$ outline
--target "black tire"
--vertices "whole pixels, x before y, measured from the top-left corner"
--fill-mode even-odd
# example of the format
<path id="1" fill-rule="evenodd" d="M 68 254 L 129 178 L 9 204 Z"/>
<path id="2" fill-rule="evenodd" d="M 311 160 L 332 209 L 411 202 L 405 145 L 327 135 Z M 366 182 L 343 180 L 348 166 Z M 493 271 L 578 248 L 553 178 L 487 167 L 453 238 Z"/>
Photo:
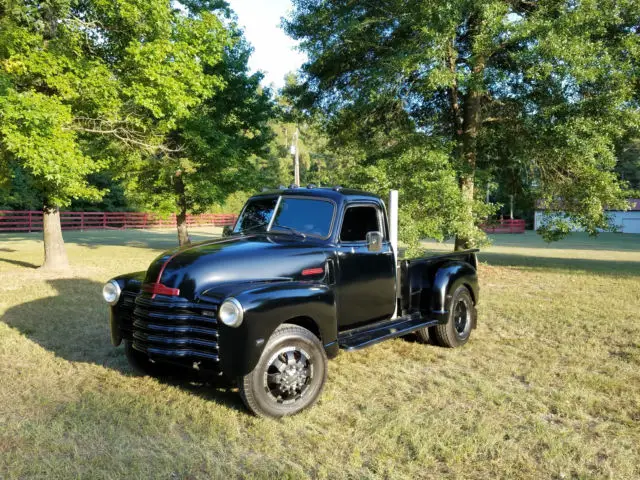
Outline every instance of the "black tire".
<path id="1" fill-rule="evenodd" d="M 415 334 L 419 342 L 424 344 L 428 344 L 432 343 L 431 338 L 430 329 L 429 327 L 425 327 L 415 331 Z"/>
<path id="2" fill-rule="evenodd" d="M 315 403 L 321 394 L 327 375 L 327 357 L 321 342 L 311 331 L 296 325 L 284 324 L 275 330 L 267 343 L 255 368 L 248 374 L 238 378 L 239 392 L 247 408 L 259 416 L 275 418 L 295 414 Z"/>
<path id="3" fill-rule="evenodd" d="M 143 376 L 150 376 L 158 378 L 163 377 L 168 377 L 171 373 L 171 367 L 151 362 L 145 354 L 133 348 L 131 341 L 124 341 L 125 354 L 129 364 L 136 375 Z"/>
<path id="4" fill-rule="evenodd" d="M 477 315 L 470 292 L 465 286 L 460 286 L 453 293 L 449 307 L 449 316 L 446 324 L 441 324 L 431 328 L 430 333 L 437 344 L 443 347 L 452 348 L 458 347 L 464 345 L 469 339 L 472 329 L 475 325 Z"/>

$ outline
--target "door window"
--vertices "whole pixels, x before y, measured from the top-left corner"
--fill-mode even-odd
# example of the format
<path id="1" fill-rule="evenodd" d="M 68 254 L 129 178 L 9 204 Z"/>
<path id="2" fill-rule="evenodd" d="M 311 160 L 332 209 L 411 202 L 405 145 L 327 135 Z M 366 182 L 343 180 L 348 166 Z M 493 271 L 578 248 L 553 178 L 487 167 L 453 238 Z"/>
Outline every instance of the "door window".
<path id="1" fill-rule="evenodd" d="M 379 218 L 377 209 L 373 206 L 353 206 L 346 210 L 340 234 L 340 240 L 344 242 L 355 242 L 366 241 L 366 233 L 373 231 L 381 231 L 379 223 Z"/>

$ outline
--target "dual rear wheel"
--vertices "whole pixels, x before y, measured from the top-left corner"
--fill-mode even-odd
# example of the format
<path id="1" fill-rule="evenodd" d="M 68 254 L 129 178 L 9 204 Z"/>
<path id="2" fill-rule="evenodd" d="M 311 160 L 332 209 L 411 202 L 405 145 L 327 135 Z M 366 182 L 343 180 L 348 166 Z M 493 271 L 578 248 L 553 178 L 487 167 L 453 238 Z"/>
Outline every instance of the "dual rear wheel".
<path id="1" fill-rule="evenodd" d="M 448 321 L 444 324 L 440 324 L 432 327 L 428 327 L 421 329 L 416 332 L 419 338 L 422 342 L 427 343 L 432 340 L 438 345 L 443 347 L 452 348 L 458 347 L 466 344 L 470 337 L 471 331 L 475 324 L 477 315 L 471 295 L 468 289 L 464 286 L 460 286 L 453 293 L 449 306 Z"/>

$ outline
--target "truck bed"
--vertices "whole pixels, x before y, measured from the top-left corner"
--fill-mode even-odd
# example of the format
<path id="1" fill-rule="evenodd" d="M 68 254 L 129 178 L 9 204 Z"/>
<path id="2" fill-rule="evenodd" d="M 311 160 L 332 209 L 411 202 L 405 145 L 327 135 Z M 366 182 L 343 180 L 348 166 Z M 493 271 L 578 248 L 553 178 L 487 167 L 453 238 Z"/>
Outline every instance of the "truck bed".
<path id="1" fill-rule="evenodd" d="M 430 264 L 453 259 L 459 259 L 467 262 L 477 269 L 477 261 L 476 254 L 480 249 L 470 249 L 470 250 L 442 253 L 438 252 L 420 257 L 409 259 L 404 259 L 398 260 L 399 267 L 404 262 L 406 262 L 408 266 L 413 266 Z"/>
<path id="2" fill-rule="evenodd" d="M 398 267 L 400 271 L 399 280 L 399 312 L 403 315 L 410 315 L 418 312 L 423 316 L 429 316 L 433 309 L 433 295 L 436 291 L 434 284 L 438 270 L 448 264 L 472 270 L 474 273 L 477 269 L 477 256 L 478 249 L 472 249 L 463 251 L 436 254 L 410 259 L 399 260 Z"/>

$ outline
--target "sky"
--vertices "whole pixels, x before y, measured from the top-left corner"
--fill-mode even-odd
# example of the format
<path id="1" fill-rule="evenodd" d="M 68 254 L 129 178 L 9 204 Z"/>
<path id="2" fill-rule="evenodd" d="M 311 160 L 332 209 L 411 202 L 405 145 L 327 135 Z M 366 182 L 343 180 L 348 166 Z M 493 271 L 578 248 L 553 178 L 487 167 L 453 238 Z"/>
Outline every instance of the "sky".
<path id="1" fill-rule="evenodd" d="M 244 29 L 246 39 L 252 44 L 254 51 L 248 63 L 252 71 L 261 70 L 265 76 L 262 82 L 266 85 L 274 84 L 276 88 L 281 88 L 284 82 L 284 78 L 287 73 L 298 69 L 307 58 L 304 54 L 295 50 L 296 42 L 287 36 L 279 26 L 281 17 L 286 16 L 291 7 L 291 0 L 227 0 L 231 7 L 236 13 L 238 17 L 238 22 Z"/>

